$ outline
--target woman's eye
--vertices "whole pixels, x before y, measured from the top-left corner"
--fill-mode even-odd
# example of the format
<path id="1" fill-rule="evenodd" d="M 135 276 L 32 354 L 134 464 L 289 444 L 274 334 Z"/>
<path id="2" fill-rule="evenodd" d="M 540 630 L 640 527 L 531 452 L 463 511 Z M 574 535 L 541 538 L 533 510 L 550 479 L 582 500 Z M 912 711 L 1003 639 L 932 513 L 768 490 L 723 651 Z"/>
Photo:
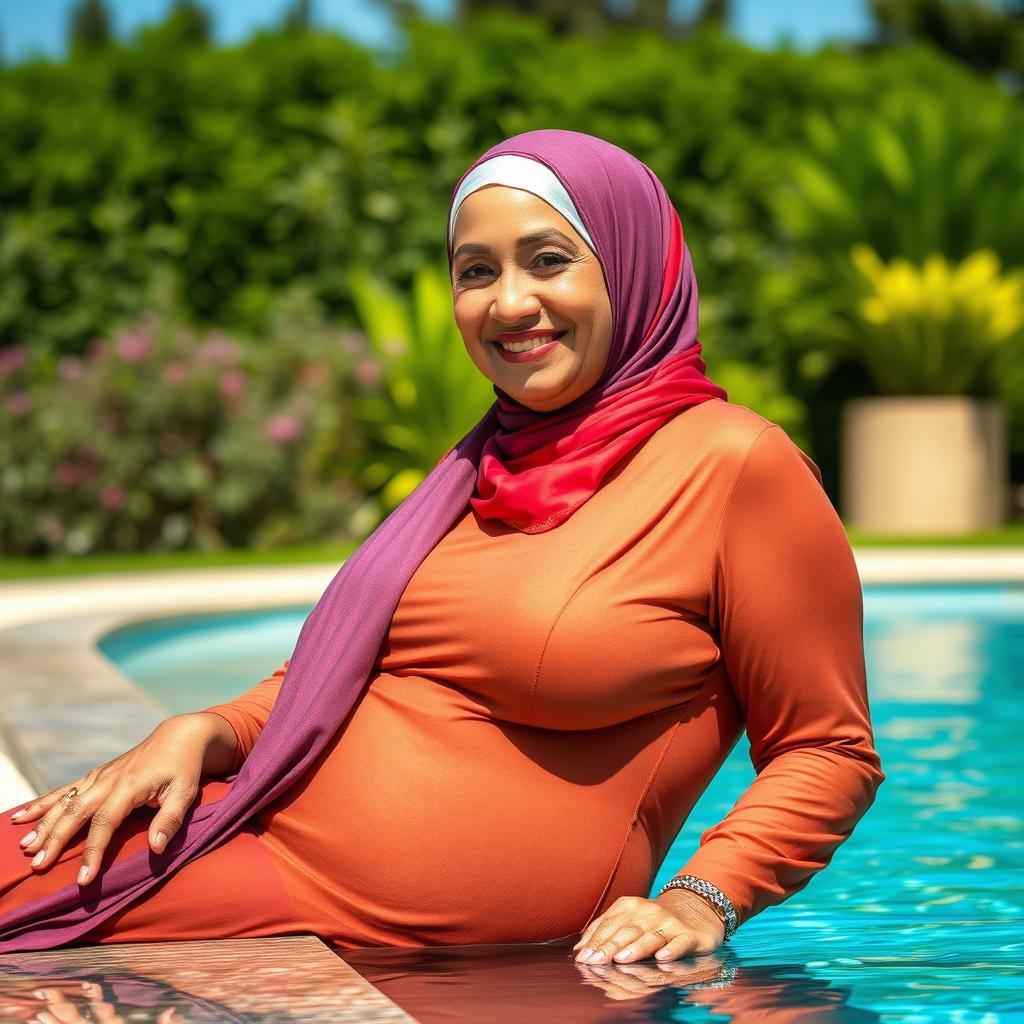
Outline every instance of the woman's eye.
<path id="1" fill-rule="evenodd" d="M 482 265 L 473 265 L 465 269 L 457 275 L 457 281 L 462 282 L 476 279 L 478 275 L 474 274 L 473 271 L 480 270 L 487 272 L 489 269 Z"/>
<path id="2" fill-rule="evenodd" d="M 566 264 L 570 262 L 569 258 L 561 254 L 553 252 L 547 252 L 538 255 L 538 262 L 544 260 L 554 260 L 552 263 L 543 264 L 545 269 L 549 269 Z"/>
<path id="3" fill-rule="evenodd" d="M 539 254 L 536 258 L 534 265 L 544 270 L 555 269 L 571 262 L 570 258 L 557 252 L 547 252 Z M 483 275 L 492 273 L 491 269 L 484 265 L 477 264 L 464 268 L 456 277 L 457 282 L 462 283 L 469 282 L 480 279 Z"/>

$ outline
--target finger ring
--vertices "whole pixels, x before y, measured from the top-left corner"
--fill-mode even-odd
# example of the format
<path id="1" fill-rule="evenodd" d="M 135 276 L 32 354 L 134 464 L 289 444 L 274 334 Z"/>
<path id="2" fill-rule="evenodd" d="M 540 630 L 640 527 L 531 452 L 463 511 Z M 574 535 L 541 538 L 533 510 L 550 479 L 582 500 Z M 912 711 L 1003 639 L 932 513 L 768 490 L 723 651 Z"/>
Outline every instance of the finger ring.
<path id="1" fill-rule="evenodd" d="M 663 938 L 665 938 L 664 932 L 659 928 L 657 928 L 653 930 L 655 934 L 657 934 Z"/>
<path id="2" fill-rule="evenodd" d="M 59 797 L 61 802 L 70 803 L 79 790 L 76 786 L 72 786 Z"/>

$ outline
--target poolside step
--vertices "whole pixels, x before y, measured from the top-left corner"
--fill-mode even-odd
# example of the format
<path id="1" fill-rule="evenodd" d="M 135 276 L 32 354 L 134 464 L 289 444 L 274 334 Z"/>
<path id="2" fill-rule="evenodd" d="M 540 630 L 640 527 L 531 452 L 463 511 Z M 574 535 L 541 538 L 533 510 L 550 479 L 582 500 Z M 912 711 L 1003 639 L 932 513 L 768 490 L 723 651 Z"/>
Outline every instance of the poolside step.
<path id="1" fill-rule="evenodd" d="M 0 1020 L 23 1020 L 29 1012 L 49 1011 L 58 1020 L 98 1019 L 193 1021 L 286 1021 L 290 1024 L 369 1022 L 376 1024 L 415 1024 L 415 1020 L 311 934 L 274 937 L 198 941 L 108 944 L 0 956 Z"/>

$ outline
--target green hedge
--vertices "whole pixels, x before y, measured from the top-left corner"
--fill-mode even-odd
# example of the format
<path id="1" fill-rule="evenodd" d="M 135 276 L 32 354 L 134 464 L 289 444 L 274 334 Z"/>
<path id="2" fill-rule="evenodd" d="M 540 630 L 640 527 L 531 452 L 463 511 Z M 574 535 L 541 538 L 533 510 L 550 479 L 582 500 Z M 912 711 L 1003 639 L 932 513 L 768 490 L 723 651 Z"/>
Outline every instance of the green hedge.
<path id="1" fill-rule="evenodd" d="M 701 330 L 710 371 L 745 364 L 779 390 L 764 397 L 769 407 L 806 410 L 806 438 L 833 495 L 837 489 L 837 411 L 842 397 L 871 390 L 857 366 L 841 365 L 824 374 L 808 356 L 823 318 L 844 301 L 842 268 L 851 240 L 870 245 L 885 258 L 989 247 L 1011 271 L 1024 260 L 1022 103 L 948 59 L 923 49 L 855 56 L 832 48 L 814 54 L 755 51 L 712 30 L 679 42 L 640 32 L 616 32 L 601 40 L 552 36 L 540 21 L 492 12 L 463 28 L 413 21 L 401 52 L 387 60 L 332 33 L 262 33 L 240 47 L 186 46 L 176 32 L 158 27 L 98 53 L 0 68 L 0 348 L 25 348 L 50 360 L 84 353 L 94 337 L 116 337 L 148 310 L 170 311 L 170 319 L 265 342 L 274 338 L 280 313 L 296 294 L 307 295 L 334 325 L 356 324 L 355 268 L 408 292 L 419 267 L 443 260 L 444 214 L 455 179 L 480 152 L 509 134 L 553 125 L 598 134 L 629 149 L 659 173 L 680 211 L 701 288 Z M 1005 377 L 1017 478 L 1024 478 L 1024 366 L 1012 366 Z"/>

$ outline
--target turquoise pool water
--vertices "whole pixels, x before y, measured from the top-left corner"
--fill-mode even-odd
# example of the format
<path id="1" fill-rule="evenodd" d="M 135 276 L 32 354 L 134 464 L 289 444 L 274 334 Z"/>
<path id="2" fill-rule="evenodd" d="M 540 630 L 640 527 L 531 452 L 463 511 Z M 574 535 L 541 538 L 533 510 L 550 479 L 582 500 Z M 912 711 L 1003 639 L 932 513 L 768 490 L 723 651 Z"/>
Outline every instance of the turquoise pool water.
<path id="1" fill-rule="evenodd" d="M 1021 967 L 1024 948 L 1021 787 L 1024 668 L 1024 586 L 890 586 L 865 588 L 865 645 L 876 742 L 888 777 L 873 807 L 827 868 L 789 901 L 748 921 L 723 952 L 738 985 L 761 985 L 766 1015 L 756 1020 L 901 1021 L 916 1023 L 989 1024 L 1024 1020 L 1024 990 Z M 192 710 L 235 696 L 277 668 L 290 653 L 310 606 L 145 622 L 111 634 L 99 646 L 131 678 L 173 712 Z M 655 889 L 672 876 L 697 844 L 701 832 L 723 817 L 753 777 L 744 737 L 695 808 L 655 882 Z M 679 985 L 669 1002 L 638 998 L 621 1002 L 621 1020 L 740 1021 L 728 1008 L 727 983 L 716 1003 L 706 987 Z"/>

